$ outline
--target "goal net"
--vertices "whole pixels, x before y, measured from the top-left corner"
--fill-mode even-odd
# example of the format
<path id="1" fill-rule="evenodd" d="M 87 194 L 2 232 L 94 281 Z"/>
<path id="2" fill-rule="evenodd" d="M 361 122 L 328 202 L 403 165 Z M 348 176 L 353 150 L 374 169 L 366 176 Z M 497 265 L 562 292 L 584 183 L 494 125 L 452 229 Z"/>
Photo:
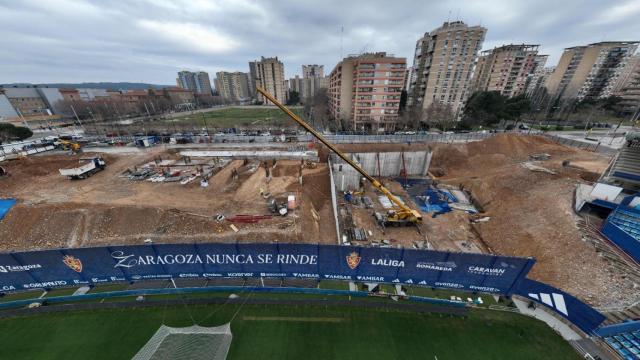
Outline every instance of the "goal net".
<path id="1" fill-rule="evenodd" d="M 159 360 L 163 359 L 180 360 L 211 360 L 226 359 L 227 354 L 232 340 L 230 325 L 229 323 L 218 327 L 202 327 L 197 325 L 181 328 L 175 328 L 162 325 L 157 331 L 131 360 Z"/>

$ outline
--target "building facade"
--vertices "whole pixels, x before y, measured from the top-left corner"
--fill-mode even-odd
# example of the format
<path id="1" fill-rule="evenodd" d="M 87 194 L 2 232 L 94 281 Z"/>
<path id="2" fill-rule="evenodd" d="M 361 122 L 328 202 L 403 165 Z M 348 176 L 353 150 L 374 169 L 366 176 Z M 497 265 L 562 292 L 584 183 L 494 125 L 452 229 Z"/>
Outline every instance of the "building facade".
<path id="1" fill-rule="evenodd" d="M 528 78 L 525 91 L 525 95 L 531 96 L 539 91 L 544 85 L 548 77 L 552 72 L 554 68 L 549 68 L 545 67 L 549 56 L 547 55 L 543 55 L 537 54 L 534 59 L 534 68 Z"/>
<path id="2" fill-rule="evenodd" d="M 623 116 L 632 120 L 636 120 L 640 119 L 640 55 L 634 55 L 629 61 L 617 84 L 619 90 L 613 94 L 622 98 L 622 99 L 618 105 Z"/>
<path id="3" fill-rule="evenodd" d="M 497 47 L 491 50 L 483 51 L 478 59 L 473 78 L 473 91 L 495 91 L 506 97 L 512 97 L 522 95 L 526 92 L 526 88 L 527 82 L 534 72 L 537 64 L 536 59 L 539 45 L 513 44 Z"/>
<path id="4" fill-rule="evenodd" d="M 220 96 L 227 99 L 237 101 L 243 101 L 249 99 L 251 96 L 249 90 L 249 76 L 247 73 L 239 72 L 226 72 L 222 71 L 216 73 L 216 88 Z"/>
<path id="5" fill-rule="evenodd" d="M 414 56 L 413 71 L 411 75 L 407 102 L 407 106 L 426 109 L 434 102 L 449 105 L 456 117 L 460 116 L 465 103 L 470 93 L 475 66 L 487 29 L 480 26 L 469 26 L 460 20 L 452 22 L 446 22 L 440 27 L 424 34 L 417 42 Z"/>
<path id="6" fill-rule="evenodd" d="M 176 80 L 177 86 L 183 89 L 192 90 L 194 93 L 212 95 L 212 89 L 208 73 L 203 71 L 194 72 L 188 71 L 180 71 Z"/>
<path id="7" fill-rule="evenodd" d="M 324 66 L 322 65 L 318 65 L 314 64 L 312 65 L 302 65 L 302 70 L 303 78 L 323 78 L 324 76 Z"/>
<path id="8" fill-rule="evenodd" d="M 256 72 L 256 86 L 264 89 L 282 103 L 286 103 L 288 94 L 288 86 L 285 85 L 284 70 L 284 65 L 277 57 L 269 58 L 261 57 L 261 60 L 255 62 Z M 257 99 L 265 105 L 269 105 L 268 100 L 261 95 L 257 95 Z"/>
<path id="9" fill-rule="evenodd" d="M 5 121 L 13 119 L 20 117 L 9 100 L 6 96 L 4 89 L 0 89 L 0 121 Z"/>
<path id="10" fill-rule="evenodd" d="M 554 98 L 579 100 L 604 98 L 611 95 L 620 75 L 625 67 L 628 60 L 638 47 L 638 42 L 618 42 L 608 41 L 581 46 L 566 48 L 563 53 L 554 71 L 549 77 L 546 83 L 547 90 Z"/>
<path id="11" fill-rule="evenodd" d="M 36 87 L 10 87 L 4 89 L 5 95 L 15 110 L 20 114 L 24 116 L 37 115 L 48 115 L 50 110 L 49 107 Z"/>
<path id="12" fill-rule="evenodd" d="M 251 98 L 256 98 L 256 90 L 258 73 L 257 66 L 257 61 L 251 61 L 253 62 L 249 62 L 249 66 L 248 81 L 249 94 Z"/>
<path id="13" fill-rule="evenodd" d="M 334 118 L 340 120 L 354 130 L 376 131 L 393 130 L 397 122 L 401 93 L 404 86 L 404 79 L 406 67 L 406 59 L 392 56 L 382 52 L 349 56 L 337 64 L 330 74 L 328 90 L 330 112 Z"/>

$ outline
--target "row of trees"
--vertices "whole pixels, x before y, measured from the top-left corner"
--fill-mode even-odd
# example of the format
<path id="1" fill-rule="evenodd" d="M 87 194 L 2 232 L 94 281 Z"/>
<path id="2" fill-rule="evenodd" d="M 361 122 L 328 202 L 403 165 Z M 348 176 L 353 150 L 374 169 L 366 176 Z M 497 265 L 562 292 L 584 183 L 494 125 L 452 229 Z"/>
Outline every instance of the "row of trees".
<path id="1" fill-rule="evenodd" d="M 9 123 L 0 123 L 0 144 L 10 141 L 16 140 L 20 141 L 28 138 L 32 136 L 33 132 L 27 127 L 15 126 Z"/>
<path id="2" fill-rule="evenodd" d="M 117 119 L 131 117 L 153 115 L 153 116 L 162 114 L 181 109 L 180 106 L 183 105 L 179 100 L 161 96 L 150 96 L 137 101 L 133 101 L 124 97 L 112 97 L 96 98 L 90 101 L 85 101 L 81 100 L 73 101 L 65 100 L 59 101 L 56 105 L 59 110 L 65 117 L 74 118 L 76 113 L 80 119 L 88 119 L 96 121 Z M 220 96 L 206 95 L 199 94 L 194 97 L 193 108 L 206 108 L 221 105 L 227 105 L 233 102 Z"/>

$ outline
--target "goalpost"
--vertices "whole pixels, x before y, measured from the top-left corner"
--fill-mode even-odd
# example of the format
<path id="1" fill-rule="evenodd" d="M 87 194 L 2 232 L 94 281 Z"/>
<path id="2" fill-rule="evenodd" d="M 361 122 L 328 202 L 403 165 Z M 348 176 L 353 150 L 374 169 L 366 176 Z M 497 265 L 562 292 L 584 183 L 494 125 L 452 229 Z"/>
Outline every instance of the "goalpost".
<path id="1" fill-rule="evenodd" d="M 203 327 L 196 325 L 188 327 L 179 328 L 175 328 L 162 325 L 158 330 L 131 360 L 158 360 L 162 359 L 181 360 L 217 360 L 226 358 L 232 339 L 230 323 L 224 325 L 216 327 Z"/>

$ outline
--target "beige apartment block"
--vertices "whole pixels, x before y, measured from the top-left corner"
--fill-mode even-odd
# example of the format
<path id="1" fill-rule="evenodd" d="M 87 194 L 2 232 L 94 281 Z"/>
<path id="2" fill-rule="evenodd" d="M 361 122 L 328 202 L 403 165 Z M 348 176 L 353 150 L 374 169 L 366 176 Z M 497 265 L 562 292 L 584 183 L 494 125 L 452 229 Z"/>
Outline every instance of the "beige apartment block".
<path id="1" fill-rule="evenodd" d="M 285 85 L 284 70 L 284 64 L 276 58 L 278 57 L 270 58 L 261 57 L 261 60 L 255 62 L 256 72 L 256 86 L 263 88 L 269 93 L 273 95 L 276 99 L 283 103 L 287 102 L 288 86 Z M 266 105 L 270 105 L 267 99 L 258 93 L 257 99 Z"/>
<path id="2" fill-rule="evenodd" d="M 224 98 L 236 101 L 244 100 L 250 98 L 249 85 L 249 77 L 247 73 L 239 72 L 228 72 L 222 71 L 216 73 L 216 81 L 215 79 L 216 88 L 221 96 Z"/>
<path id="3" fill-rule="evenodd" d="M 611 95 L 620 75 L 623 71 L 629 58 L 636 50 L 639 42 L 629 42 L 607 41 L 582 46 L 578 46 L 565 49 L 554 71 L 549 77 L 546 83 L 547 91 L 553 96 L 562 99 L 574 99 L 581 100 L 587 98 L 603 98 Z"/>
<path id="4" fill-rule="evenodd" d="M 533 74 L 538 64 L 536 60 L 539 45 L 513 44 L 500 46 L 490 50 L 483 51 L 478 60 L 474 76 L 473 87 L 473 91 L 494 91 L 508 97 L 512 97 L 524 94 L 526 90 L 526 86 L 528 81 Z"/>
<path id="5" fill-rule="evenodd" d="M 404 79 L 406 67 L 406 59 L 395 57 L 384 52 L 379 52 L 348 56 L 337 64 L 330 74 L 328 87 L 329 107 L 333 117 L 342 121 L 354 130 L 376 131 L 393 130 L 397 122 L 401 94 L 404 84 Z"/>
<path id="6" fill-rule="evenodd" d="M 461 21 L 445 22 L 442 26 L 424 34 L 417 42 L 414 57 L 413 70 L 410 77 L 411 81 L 409 88 L 407 106 L 427 109 L 432 103 L 437 102 L 451 106 L 455 115 L 459 118 L 471 90 L 473 76 L 478 55 L 483 43 L 487 29 L 480 26 L 469 26 Z"/>

